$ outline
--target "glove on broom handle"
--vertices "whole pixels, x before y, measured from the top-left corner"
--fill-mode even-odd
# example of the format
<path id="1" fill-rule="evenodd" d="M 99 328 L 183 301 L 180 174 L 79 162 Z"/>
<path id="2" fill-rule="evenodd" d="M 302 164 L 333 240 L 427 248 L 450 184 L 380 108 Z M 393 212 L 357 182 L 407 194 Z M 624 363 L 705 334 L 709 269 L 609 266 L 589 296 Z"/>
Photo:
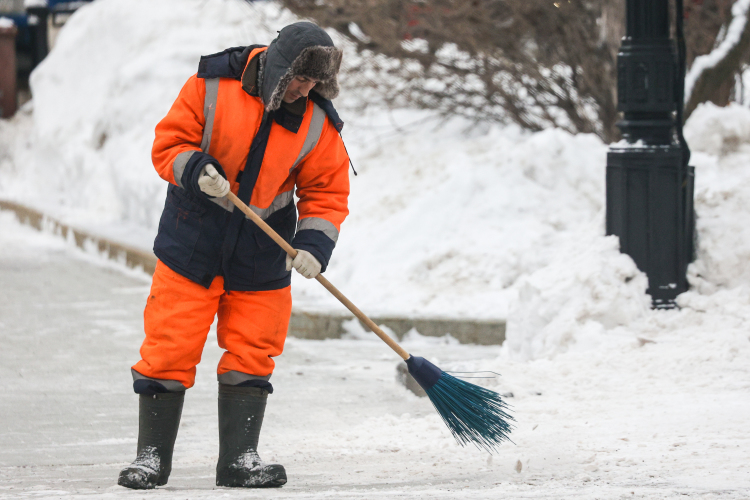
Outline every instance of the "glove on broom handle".
<path id="1" fill-rule="evenodd" d="M 314 278 L 319 282 L 335 297 L 345 306 L 372 331 L 403 359 L 407 360 L 411 355 L 382 330 L 320 273 Z M 244 213 L 283 249 L 290 257 L 295 258 L 298 252 L 290 245 L 264 221 L 233 193 L 230 191 L 226 196 L 232 203 Z"/>

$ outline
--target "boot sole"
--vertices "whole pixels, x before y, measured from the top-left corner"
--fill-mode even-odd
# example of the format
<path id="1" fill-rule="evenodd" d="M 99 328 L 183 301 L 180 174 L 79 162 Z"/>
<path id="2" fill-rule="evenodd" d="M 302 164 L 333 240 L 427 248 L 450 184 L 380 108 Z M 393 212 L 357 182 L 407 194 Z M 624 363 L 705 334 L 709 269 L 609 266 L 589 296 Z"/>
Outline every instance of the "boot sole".
<path id="1" fill-rule="evenodd" d="M 262 473 L 255 477 L 247 477 L 243 478 L 227 474 L 229 477 L 222 477 L 222 475 L 217 475 L 216 485 L 220 487 L 247 488 L 277 488 L 282 486 L 287 483 L 287 478 L 284 467 L 280 465 L 269 465 L 264 469 Z M 265 479 L 261 478 L 265 475 Z"/>
<path id="2" fill-rule="evenodd" d="M 130 489 L 145 490 L 153 489 L 157 486 L 163 486 L 167 484 L 168 478 L 159 478 L 155 481 L 143 480 L 143 477 L 133 472 L 128 472 L 125 470 L 120 473 L 117 484 Z"/>

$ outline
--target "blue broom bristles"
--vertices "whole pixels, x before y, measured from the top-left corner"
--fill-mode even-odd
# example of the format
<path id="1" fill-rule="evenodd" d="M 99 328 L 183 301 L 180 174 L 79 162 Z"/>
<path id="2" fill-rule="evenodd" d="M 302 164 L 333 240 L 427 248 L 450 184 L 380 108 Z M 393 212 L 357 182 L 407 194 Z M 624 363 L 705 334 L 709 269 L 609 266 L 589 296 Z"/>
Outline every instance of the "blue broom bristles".
<path id="1" fill-rule="evenodd" d="M 456 439 L 462 446 L 471 443 L 482 449 L 492 452 L 505 441 L 509 441 L 509 434 L 513 428 L 509 422 L 515 420 L 507 411 L 508 407 L 497 392 L 472 384 L 443 372 L 442 376 L 435 385 L 426 392 L 433 405 Z"/>
<path id="2" fill-rule="evenodd" d="M 459 444 L 463 446 L 470 443 L 489 452 L 495 451 L 504 441 L 510 441 L 509 434 L 513 428 L 510 422 L 515 420 L 508 412 L 508 406 L 496 392 L 464 381 L 444 372 L 424 358 L 411 356 L 406 362 L 411 374 L 425 391 L 437 411 Z"/>

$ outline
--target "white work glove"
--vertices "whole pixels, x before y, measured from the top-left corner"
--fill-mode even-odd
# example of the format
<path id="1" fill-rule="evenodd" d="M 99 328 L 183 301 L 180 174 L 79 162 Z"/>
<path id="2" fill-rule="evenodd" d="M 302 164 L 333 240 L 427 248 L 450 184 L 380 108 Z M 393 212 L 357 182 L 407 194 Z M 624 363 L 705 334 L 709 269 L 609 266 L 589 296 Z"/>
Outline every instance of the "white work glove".
<path id="1" fill-rule="evenodd" d="M 214 197 L 224 197 L 230 190 L 230 185 L 229 181 L 220 175 L 214 166 L 214 165 L 210 163 L 204 166 L 198 181 L 199 186 L 201 190 L 208 195 Z"/>
<path id="2" fill-rule="evenodd" d="M 304 250 L 297 250 L 297 255 L 293 260 L 288 254 L 286 257 L 286 270 L 289 271 L 294 267 L 301 275 L 308 279 L 312 279 L 320 273 L 321 267 L 321 263 L 310 253 Z"/>

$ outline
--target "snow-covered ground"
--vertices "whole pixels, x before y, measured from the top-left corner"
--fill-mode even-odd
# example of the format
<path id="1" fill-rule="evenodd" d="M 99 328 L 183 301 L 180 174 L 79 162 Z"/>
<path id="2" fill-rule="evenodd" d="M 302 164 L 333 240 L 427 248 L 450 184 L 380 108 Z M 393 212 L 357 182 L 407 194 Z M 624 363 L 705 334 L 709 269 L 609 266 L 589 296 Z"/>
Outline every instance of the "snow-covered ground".
<path id="1" fill-rule="evenodd" d="M 263 458 L 285 464 L 291 480 L 280 490 L 251 492 L 214 488 L 214 473 L 217 456 L 216 382 L 212 372 L 221 354 L 212 331 L 199 369 L 196 386 L 189 391 L 176 447 L 174 469 L 167 487 L 148 493 L 130 491 L 115 485 L 117 472 L 134 457 L 137 434 L 137 397 L 132 393 L 129 374 L 142 338 L 142 307 L 148 292 L 148 276 L 123 272 L 79 251 L 56 237 L 19 225 L 9 213 L 0 211 L 0 323 L 3 348 L 0 352 L 0 421 L 0 499 L 49 498 L 197 498 L 418 498 L 443 499 L 552 498 L 556 499 L 665 498 L 747 499 L 750 494 L 750 438 L 745 428 L 750 415 L 749 334 L 740 317 L 748 315 L 747 292 L 718 293 L 709 298 L 693 295 L 683 311 L 655 312 L 642 322 L 615 333 L 620 342 L 589 352 L 570 353 L 530 362 L 508 360 L 498 347 L 459 345 L 449 340 L 410 336 L 403 345 L 449 370 L 500 370 L 503 377 L 483 383 L 509 396 L 517 423 L 512 439 L 493 456 L 473 448 L 459 448 L 427 400 L 416 397 L 395 381 L 397 359 L 378 339 L 311 341 L 289 338 L 284 354 L 279 357 L 260 447 Z"/>
<path id="2" fill-rule="evenodd" d="M 495 457 L 456 446 L 428 404 L 394 383 L 395 360 L 385 346 L 354 331 L 349 340 L 319 342 L 290 339 L 273 378 L 278 385 L 262 441 L 264 456 L 287 464 L 292 481 L 280 491 L 253 493 L 211 489 L 216 448 L 215 383 L 211 373 L 220 353 L 210 339 L 195 389 L 190 390 L 170 486 L 147 495 L 172 498 L 254 497 L 315 498 L 750 498 L 750 467 L 747 426 L 750 409 L 750 109 L 699 106 L 685 129 L 696 169 L 699 249 L 688 275 L 693 289 L 679 298 L 680 311 L 651 311 L 645 277 L 604 232 L 604 182 L 606 145 L 593 136 L 551 130 L 530 134 L 511 127 L 479 126 L 460 120 L 442 121 L 426 111 L 359 108 L 369 92 L 343 77 L 344 89 L 337 105 L 346 125 L 343 136 L 360 176 L 352 177 L 351 210 L 326 276 L 367 313 L 508 319 L 507 340 L 503 347 L 458 346 L 450 338 L 433 340 L 411 335 L 405 347 L 451 370 L 497 370 L 503 377 L 480 382 L 510 397 L 518 424 L 512 439 Z M 0 196 L 32 205 L 71 224 L 149 249 L 163 204 L 165 186 L 152 169 L 149 156 L 154 127 L 197 64 L 198 56 L 236 45 L 267 42 L 293 17 L 270 2 L 247 3 L 239 0 L 99 0 L 77 12 L 60 33 L 55 49 L 31 77 L 34 99 L 12 120 L 0 122 Z M 0 342 L 0 423 L 0 498 L 99 498 L 136 496 L 112 485 L 118 469 L 133 456 L 137 421 L 127 368 L 136 361 L 147 280 L 135 273 L 122 273 L 71 250 L 61 241 L 17 225 L 8 214 L 0 214 Z M 342 310 L 317 283 L 294 279 L 294 307 L 311 310 Z"/>
<path id="3" fill-rule="evenodd" d="M 190 390 L 175 456 L 175 467 L 169 487 L 148 495 L 161 498 L 223 498 L 272 496 L 278 498 L 673 498 L 681 497 L 743 499 L 750 495 L 750 447 L 746 426 L 750 411 L 748 366 L 747 291 L 735 290 L 706 296 L 686 295 L 683 311 L 654 312 L 635 324 L 610 333 L 616 339 L 592 352 L 571 352 L 530 362 L 508 360 L 498 348 L 457 345 L 449 339 L 425 339 L 413 334 L 403 345 L 451 370 L 500 370 L 503 378 L 484 383 L 509 396 L 517 422 L 513 440 L 494 456 L 457 446 L 426 400 L 416 398 L 395 382 L 395 357 L 377 340 L 304 341 L 290 338 L 273 377 L 277 390 L 270 404 L 261 446 L 264 457 L 287 465 L 291 482 L 280 491 L 251 493 L 212 489 L 216 453 L 216 391 L 212 369 L 221 354 L 211 334 L 195 388 Z M 113 485 L 118 470 L 133 457 L 137 433 L 136 398 L 131 391 L 127 367 L 135 360 L 142 335 L 141 313 L 149 279 L 132 272 L 124 275 L 75 250 L 57 238 L 18 225 L 9 213 L 0 213 L 0 298 L 4 349 L 0 352 L 2 434 L 0 438 L 0 498 L 130 498 L 136 494 Z"/>

